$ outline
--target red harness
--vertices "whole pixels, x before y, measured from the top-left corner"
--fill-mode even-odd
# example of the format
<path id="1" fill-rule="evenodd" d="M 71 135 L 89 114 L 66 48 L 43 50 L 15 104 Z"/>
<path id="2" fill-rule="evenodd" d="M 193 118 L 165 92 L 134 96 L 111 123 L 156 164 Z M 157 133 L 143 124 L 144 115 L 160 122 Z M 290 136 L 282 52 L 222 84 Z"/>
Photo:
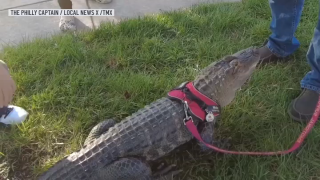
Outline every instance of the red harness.
<path id="1" fill-rule="evenodd" d="M 220 116 L 221 111 L 220 107 L 217 103 L 200 92 L 195 88 L 192 82 L 188 82 L 175 89 L 171 90 L 168 94 L 168 98 L 181 101 L 184 105 L 185 117 L 183 121 L 186 126 L 195 138 L 203 143 L 208 147 L 218 152 L 229 154 L 246 155 L 257 155 L 261 156 L 280 155 L 288 154 L 297 150 L 301 145 L 314 126 L 317 121 L 320 114 L 320 97 L 312 118 L 295 143 L 290 149 L 285 151 L 269 152 L 242 152 L 232 151 L 221 149 L 213 145 L 205 143 L 200 134 L 196 126 L 193 121 L 193 117 L 199 119 L 204 122 L 212 122 L 216 120 L 216 118 Z"/>
<path id="2" fill-rule="evenodd" d="M 185 107 L 186 114 L 186 118 L 188 117 L 187 113 L 189 112 L 193 116 L 203 121 L 207 121 L 209 122 L 214 121 L 216 117 L 220 115 L 220 107 L 217 103 L 198 91 L 193 85 L 193 83 L 187 82 L 189 83 L 185 83 L 180 87 L 175 89 L 169 92 L 168 95 L 170 99 L 180 100 L 184 103 Z M 189 119 L 185 119 L 185 123 L 190 120 L 192 121 L 192 117 Z"/>

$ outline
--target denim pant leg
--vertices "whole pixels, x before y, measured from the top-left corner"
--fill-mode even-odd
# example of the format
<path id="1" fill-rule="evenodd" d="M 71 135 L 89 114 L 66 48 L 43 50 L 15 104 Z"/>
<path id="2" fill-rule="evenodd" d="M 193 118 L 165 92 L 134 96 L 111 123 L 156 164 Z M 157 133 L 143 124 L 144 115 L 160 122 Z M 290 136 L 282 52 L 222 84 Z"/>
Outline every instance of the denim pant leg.
<path id="1" fill-rule="evenodd" d="M 299 48 L 300 44 L 298 40 L 294 36 L 296 30 L 300 21 L 302 12 L 303 10 L 304 0 L 269 0 L 270 5 L 272 14 L 272 21 L 270 25 L 270 30 L 271 28 L 272 33 L 269 37 L 267 47 L 275 54 L 281 57 L 285 57 L 291 54 Z"/>
<path id="2" fill-rule="evenodd" d="M 307 53 L 307 58 L 308 62 L 311 67 L 311 71 L 307 73 L 305 77 L 302 79 L 301 83 L 301 87 L 304 88 L 311 90 L 318 91 L 316 92 L 320 93 L 320 13 L 319 11 L 318 22 L 317 26 L 314 31 L 314 35 L 309 47 L 309 49 Z"/>

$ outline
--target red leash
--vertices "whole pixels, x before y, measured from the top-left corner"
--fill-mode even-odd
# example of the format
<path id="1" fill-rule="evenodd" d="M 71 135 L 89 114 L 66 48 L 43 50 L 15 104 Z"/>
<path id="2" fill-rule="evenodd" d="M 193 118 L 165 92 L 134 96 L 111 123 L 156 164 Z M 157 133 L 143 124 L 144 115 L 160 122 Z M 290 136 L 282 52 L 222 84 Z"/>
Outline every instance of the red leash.
<path id="1" fill-rule="evenodd" d="M 205 121 L 205 118 L 203 117 L 203 113 L 201 114 L 198 105 L 197 107 L 195 102 L 186 97 L 186 93 L 180 90 L 186 87 L 190 92 L 205 103 L 211 106 L 219 106 L 215 102 L 199 92 L 199 91 L 195 89 L 192 83 L 189 83 L 181 88 L 176 89 L 172 91 L 167 95 L 171 98 L 182 100 L 185 109 L 186 117 L 184 120 L 184 123 L 188 129 L 192 134 L 195 138 L 203 143 L 208 147 L 218 152 L 225 153 L 225 154 L 246 155 L 268 156 L 275 155 L 284 155 L 293 152 L 299 148 L 312 129 L 315 125 L 318 120 L 320 113 L 320 97 L 317 103 L 317 105 L 313 115 L 310 121 L 300 135 L 293 146 L 289 149 L 284 151 L 268 152 L 245 152 L 231 151 L 219 148 L 213 145 L 205 143 L 198 131 L 198 130 L 193 121 L 192 117 L 188 115 L 188 110 L 199 119 L 199 116 L 201 120 Z M 210 112 L 218 117 L 219 113 L 215 112 L 216 113 Z M 179 89 L 181 93 L 179 93 Z"/>
<path id="2" fill-rule="evenodd" d="M 216 151 L 227 154 L 244 155 L 255 155 L 262 156 L 281 155 L 288 154 L 298 149 L 302 144 L 305 139 L 311 131 L 318 119 L 320 112 L 320 97 L 315 110 L 315 111 L 311 119 L 311 120 L 306 127 L 302 132 L 299 137 L 295 143 L 289 150 L 273 152 L 244 152 L 232 151 L 221 149 L 217 147 L 210 144 L 205 143 L 201 137 L 196 127 L 191 119 L 188 119 L 190 120 L 186 122 L 186 125 L 189 130 L 193 135 L 194 137 L 203 143 L 208 147 Z"/>

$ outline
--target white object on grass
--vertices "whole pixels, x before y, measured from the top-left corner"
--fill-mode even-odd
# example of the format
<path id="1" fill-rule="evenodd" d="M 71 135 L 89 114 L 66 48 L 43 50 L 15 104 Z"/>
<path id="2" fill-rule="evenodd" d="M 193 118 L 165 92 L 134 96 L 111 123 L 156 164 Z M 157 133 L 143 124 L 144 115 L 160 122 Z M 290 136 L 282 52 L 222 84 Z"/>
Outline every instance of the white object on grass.
<path id="1" fill-rule="evenodd" d="M 12 108 L 12 110 L 5 118 L 5 115 L 4 114 L 1 118 L 0 116 L 0 123 L 9 124 L 19 124 L 23 122 L 27 117 L 29 113 L 27 111 L 20 107 L 12 105 L 9 105 L 8 108 Z"/>

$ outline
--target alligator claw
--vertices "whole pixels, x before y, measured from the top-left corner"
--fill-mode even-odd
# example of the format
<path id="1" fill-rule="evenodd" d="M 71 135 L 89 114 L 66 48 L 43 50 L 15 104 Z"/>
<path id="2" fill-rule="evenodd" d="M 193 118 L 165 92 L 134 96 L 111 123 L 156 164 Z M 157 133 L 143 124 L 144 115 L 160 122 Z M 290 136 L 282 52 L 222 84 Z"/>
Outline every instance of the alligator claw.
<path id="1" fill-rule="evenodd" d="M 152 176 L 154 176 L 156 180 L 173 180 L 173 177 L 182 172 L 182 170 L 172 170 L 177 166 L 174 164 L 170 165 L 166 167 L 164 167 L 164 163 L 162 163 L 158 166 L 157 170 L 159 170 L 153 174 L 155 175 Z"/>

